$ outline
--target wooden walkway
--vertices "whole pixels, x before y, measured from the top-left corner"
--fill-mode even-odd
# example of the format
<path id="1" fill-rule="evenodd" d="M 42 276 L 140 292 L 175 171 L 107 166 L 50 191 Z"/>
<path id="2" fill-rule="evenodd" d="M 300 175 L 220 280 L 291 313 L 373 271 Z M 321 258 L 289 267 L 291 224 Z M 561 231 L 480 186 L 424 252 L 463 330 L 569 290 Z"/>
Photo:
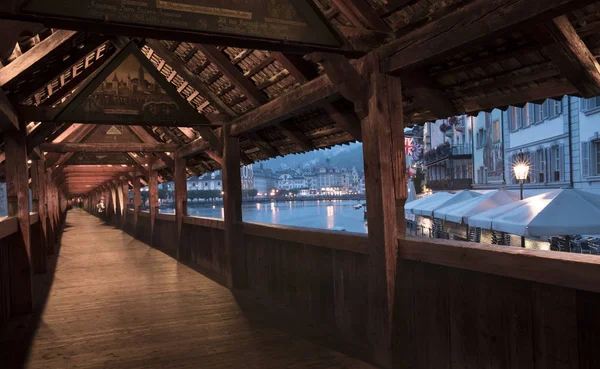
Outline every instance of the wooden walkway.
<path id="1" fill-rule="evenodd" d="M 314 341 L 302 338 L 272 323 L 270 315 L 258 305 L 250 306 L 241 303 L 229 290 L 162 253 L 134 239 L 122 231 L 102 224 L 98 219 L 79 210 L 73 210 L 68 213 L 66 230 L 63 236 L 54 279 L 39 328 L 34 337 L 27 362 L 28 368 L 311 368 L 373 368 L 372 366 L 328 348 Z"/>

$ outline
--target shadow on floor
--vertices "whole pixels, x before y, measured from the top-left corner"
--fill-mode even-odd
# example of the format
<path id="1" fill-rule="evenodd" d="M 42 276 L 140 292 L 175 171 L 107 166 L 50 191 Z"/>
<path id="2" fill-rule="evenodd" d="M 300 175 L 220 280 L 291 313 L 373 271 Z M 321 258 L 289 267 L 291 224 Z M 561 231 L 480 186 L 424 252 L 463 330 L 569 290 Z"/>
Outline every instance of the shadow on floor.
<path id="1" fill-rule="evenodd" d="M 73 227 L 69 223 L 65 223 L 52 253 L 47 256 L 47 272 L 44 274 L 36 274 L 32 277 L 34 305 L 32 314 L 20 316 L 12 317 L 6 325 L 0 332 L 0 367 L 4 369 L 21 368 L 25 366 L 31 345 L 38 329 L 41 323 L 41 318 L 46 305 L 51 288 L 54 280 L 58 258 L 60 254 L 61 242 L 61 238 L 65 229 Z"/>

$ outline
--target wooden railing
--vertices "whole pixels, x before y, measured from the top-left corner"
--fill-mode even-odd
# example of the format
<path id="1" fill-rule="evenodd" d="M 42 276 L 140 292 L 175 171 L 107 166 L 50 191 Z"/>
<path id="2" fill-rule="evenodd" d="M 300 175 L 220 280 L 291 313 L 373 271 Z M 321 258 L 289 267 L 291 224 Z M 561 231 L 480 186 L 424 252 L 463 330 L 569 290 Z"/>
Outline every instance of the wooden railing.
<path id="1" fill-rule="evenodd" d="M 393 342 L 397 368 L 439 368 L 446 367 L 469 368 L 494 367 L 503 368 L 518 367 L 522 368 L 553 367 L 584 368 L 598 367 L 597 346 L 600 328 L 600 258 L 574 254 L 522 249 L 513 247 L 481 245 L 450 240 L 428 240 L 407 238 L 399 240 L 394 309 L 395 318 Z"/>

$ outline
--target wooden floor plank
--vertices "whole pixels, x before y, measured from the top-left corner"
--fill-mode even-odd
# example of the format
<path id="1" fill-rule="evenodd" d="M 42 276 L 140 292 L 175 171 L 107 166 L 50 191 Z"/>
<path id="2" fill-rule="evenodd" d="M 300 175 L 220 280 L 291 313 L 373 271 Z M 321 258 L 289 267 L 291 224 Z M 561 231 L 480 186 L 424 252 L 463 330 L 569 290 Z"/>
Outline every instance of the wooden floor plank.
<path id="1" fill-rule="evenodd" d="M 374 368 L 368 364 L 296 335 L 271 323 L 271 316 L 258 306 L 241 303 L 232 292 L 168 256 L 134 239 L 122 231 L 103 224 L 96 218 L 79 210 L 69 212 L 55 271 L 54 278 L 38 329 L 33 339 L 26 366 L 30 368 L 300 368 Z"/>

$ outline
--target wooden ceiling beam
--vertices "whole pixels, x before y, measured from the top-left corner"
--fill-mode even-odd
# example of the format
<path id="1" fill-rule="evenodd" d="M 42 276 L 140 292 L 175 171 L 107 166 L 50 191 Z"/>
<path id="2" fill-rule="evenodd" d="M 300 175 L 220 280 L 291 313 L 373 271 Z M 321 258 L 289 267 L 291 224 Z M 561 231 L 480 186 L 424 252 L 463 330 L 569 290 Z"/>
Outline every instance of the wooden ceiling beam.
<path id="1" fill-rule="evenodd" d="M 391 32 L 390 27 L 380 17 L 369 3 L 367 0 L 332 0 L 332 3 L 350 20 L 354 23 L 358 22 L 359 23 L 354 25 L 359 27 L 363 26 L 381 32 Z"/>
<path id="2" fill-rule="evenodd" d="M 78 152 L 101 153 L 141 152 L 174 152 L 179 147 L 175 144 L 155 143 L 128 143 L 124 144 L 118 143 L 93 143 L 89 144 L 85 143 L 64 143 L 45 143 L 40 145 L 40 150 L 48 152 L 56 152 L 63 153 Z"/>
<path id="3" fill-rule="evenodd" d="M 327 104 L 322 107 L 328 114 L 336 124 L 339 128 L 343 130 L 352 136 L 357 140 L 362 142 L 361 121 L 353 114 L 346 114 L 342 112 L 337 108 L 331 104 Z"/>
<path id="4" fill-rule="evenodd" d="M 111 173 L 130 172 L 136 170 L 135 166 L 129 165 L 123 167 L 122 165 L 106 166 L 108 165 L 67 165 L 63 170 L 65 173 L 72 174 L 102 173 Z"/>
<path id="5" fill-rule="evenodd" d="M 39 62 L 61 45 L 72 39 L 78 33 L 74 31 L 58 30 L 44 40 L 33 47 L 20 57 L 19 57 L 18 61 L 11 63 L 5 67 L 0 69 L 0 87 L 6 84 L 35 64 Z"/>
<path id="6" fill-rule="evenodd" d="M 267 102 L 268 98 L 249 80 L 247 79 L 237 67 L 232 64 L 228 57 L 220 51 L 214 46 L 210 45 L 196 44 L 194 45 L 233 83 L 239 88 L 254 105 L 261 105 Z"/>
<path id="7" fill-rule="evenodd" d="M 238 116 L 235 112 L 208 88 L 199 78 L 196 74 L 192 73 L 189 69 L 177 56 L 170 52 L 157 40 L 147 40 L 147 45 L 155 51 L 153 52 L 168 64 L 186 81 L 195 89 L 217 109 L 221 112 L 233 117 Z"/>
<path id="8" fill-rule="evenodd" d="M 247 135 L 247 138 L 254 142 L 258 148 L 259 148 L 269 157 L 274 157 L 281 156 L 281 155 L 277 149 L 277 148 L 273 146 L 261 137 L 258 133 L 254 132 Z"/>
<path id="9" fill-rule="evenodd" d="M 376 10 L 376 12 L 379 17 L 385 17 L 407 6 L 414 4 L 418 2 L 418 0 L 388 0 L 386 4 Z"/>
<path id="10" fill-rule="evenodd" d="M 403 90 L 412 94 L 420 106 L 430 111 L 437 117 L 449 117 L 457 115 L 459 112 L 453 102 L 436 84 L 428 74 L 421 70 L 413 70 L 413 71 L 402 73 L 400 78 Z"/>
<path id="11" fill-rule="evenodd" d="M 307 138 L 301 130 L 292 122 L 286 122 L 282 123 L 279 123 L 275 125 L 279 130 L 303 151 L 309 151 L 313 149 L 312 145 L 311 140 Z"/>
<path id="12" fill-rule="evenodd" d="M 328 76 L 324 75 L 293 90 L 285 93 L 267 103 L 232 121 L 231 134 L 235 136 L 260 129 L 273 124 L 281 122 L 300 112 L 305 111 L 333 100 L 339 95 L 339 91 L 329 78 Z"/>
<path id="13" fill-rule="evenodd" d="M 594 97 L 600 95 L 600 65 L 588 48 L 578 35 L 567 16 L 563 15 L 543 24 L 536 28 L 534 36 L 544 45 L 544 50 L 558 67 L 563 75 L 574 85 L 582 96 L 586 98 Z"/>
<path id="14" fill-rule="evenodd" d="M 0 88 L 0 133 L 11 131 L 19 131 L 19 120 L 17 112 L 6 96 L 4 92 Z M 1 72 L 4 69 L 0 69 Z"/>
<path id="15" fill-rule="evenodd" d="M 210 145 L 205 139 L 199 138 L 181 147 L 175 151 L 175 158 L 180 158 L 192 156 L 196 154 L 210 149 Z"/>
<path id="16" fill-rule="evenodd" d="M 186 143 L 183 142 L 180 137 L 167 127 L 157 127 L 158 131 L 164 134 L 170 138 L 175 144 L 182 146 Z"/>
<path id="17" fill-rule="evenodd" d="M 443 17 L 430 22 L 408 34 L 385 45 L 378 49 L 381 59 L 381 70 L 387 73 L 395 73 L 402 69 L 407 69 L 430 62 L 462 47 L 480 42 L 504 31 L 529 24 L 539 23 L 582 7 L 596 1 L 590 0 L 561 0 L 553 1 L 503 0 L 494 1 L 484 0 L 476 0 Z"/>
<path id="18" fill-rule="evenodd" d="M 130 126 L 131 131 L 141 140 L 145 143 L 152 144 L 165 143 L 159 139 L 161 138 L 156 137 L 154 133 L 149 126 Z M 161 152 L 156 154 L 165 164 L 165 165 L 174 170 L 175 165 L 173 159 L 167 153 Z M 177 148 L 180 145 L 174 144 Z"/>

